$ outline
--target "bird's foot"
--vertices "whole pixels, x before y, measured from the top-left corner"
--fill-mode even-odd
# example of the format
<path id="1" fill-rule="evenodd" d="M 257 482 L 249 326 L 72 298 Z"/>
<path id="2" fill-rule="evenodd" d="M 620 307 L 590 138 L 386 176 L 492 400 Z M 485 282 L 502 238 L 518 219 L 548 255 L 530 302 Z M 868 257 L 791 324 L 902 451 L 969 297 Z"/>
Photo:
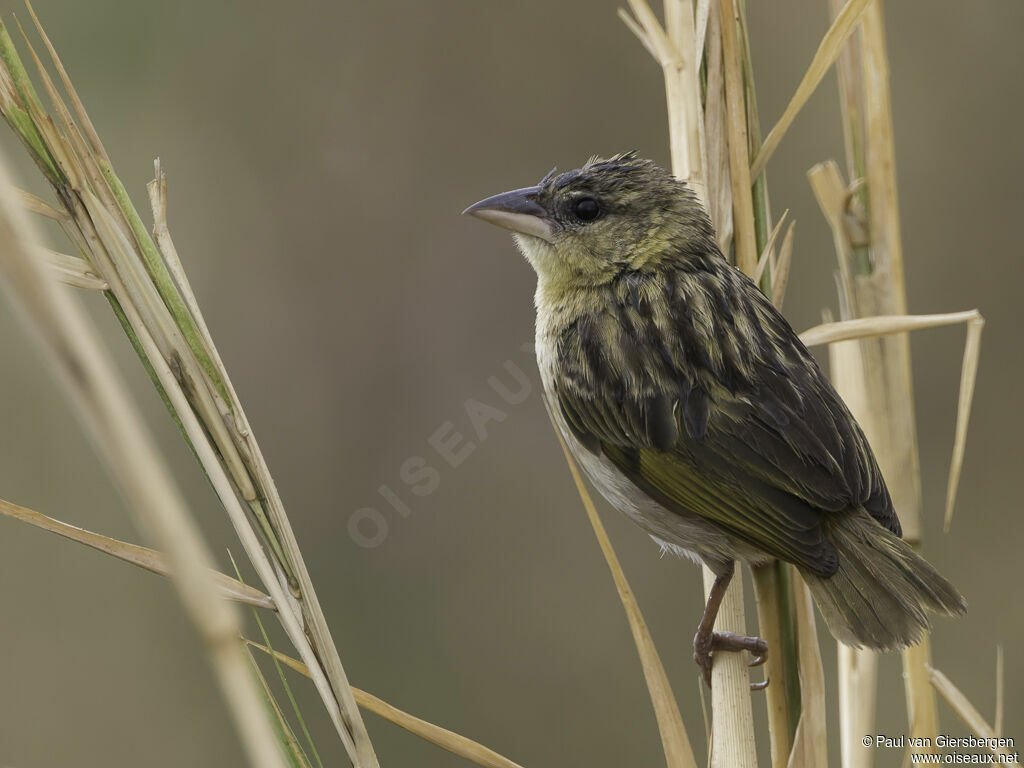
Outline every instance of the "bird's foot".
<path id="1" fill-rule="evenodd" d="M 747 651 L 756 657 L 749 663 L 751 667 L 764 664 L 767 658 L 768 644 L 760 637 L 747 636 L 729 632 L 698 632 L 694 638 L 694 660 L 701 669 L 706 683 L 711 687 L 711 672 L 713 655 L 715 651 L 720 651 L 738 652 Z M 754 690 L 762 690 L 769 684 L 767 679 L 760 683 L 752 683 L 750 687 Z"/>

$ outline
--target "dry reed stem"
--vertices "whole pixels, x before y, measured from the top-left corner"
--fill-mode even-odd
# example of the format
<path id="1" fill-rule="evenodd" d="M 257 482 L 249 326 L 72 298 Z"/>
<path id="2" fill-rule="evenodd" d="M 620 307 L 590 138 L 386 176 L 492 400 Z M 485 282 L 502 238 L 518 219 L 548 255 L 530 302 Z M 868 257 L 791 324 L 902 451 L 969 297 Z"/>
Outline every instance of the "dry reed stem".
<path id="1" fill-rule="evenodd" d="M 715 12 L 709 15 L 707 23 L 705 56 L 707 79 L 704 113 L 704 126 L 708 196 L 707 201 L 707 211 L 714 225 L 717 237 L 717 243 L 722 253 L 729 253 L 734 233 L 733 220 L 732 189 L 729 179 L 729 160 L 723 68 L 719 13 Z"/>
<path id="2" fill-rule="evenodd" d="M 753 275 L 757 264 L 757 253 L 753 206 L 745 101 L 745 90 L 741 68 L 740 49 L 737 34 L 738 11 L 735 0 L 717 0 L 719 5 L 722 52 L 723 57 L 730 178 L 732 190 L 735 256 L 736 267 L 748 275 Z"/>
<path id="3" fill-rule="evenodd" d="M 966 441 L 967 424 L 979 360 L 980 333 L 985 322 L 976 309 L 964 312 L 933 315 L 861 318 L 838 322 L 828 322 L 804 332 L 800 338 L 809 346 L 825 343 L 844 348 L 853 340 L 963 323 L 967 323 L 968 331 L 962 368 L 955 443 L 947 491 L 947 510 L 952 510 Z M 841 747 L 845 768 L 868 766 L 872 763 L 859 742 L 863 735 L 872 730 L 877 664 L 869 651 L 854 651 L 840 647 L 840 703 Z M 847 348 L 842 356 L 833 353 L 833 378 L 851 411 L 862 425 L 871 425 L 878 417 L 868 393 L 861 348 Z M 921 675 L 930 657 L 930 640 L 927 634 L 920 644 L 903 652 L 908 700 L 908 718 L 911 732 L 918 728 L 918 735 L 926 735 L 922 730 L 926 727 L 919 719 L 921 712 L 927 719 L 935 698 L 923 691 Z"/>
<path id="4" fill-rule="evenodd" d="M 804 703 L 788 762 L 788 768 L 828 768 L 827 734 L 825 710 L 824 675 L 820 651 L 817 639 L 813 600 L 810 591 L 799 574 L 794 572 L 792 579 L 793 600 L 797 635 L 801 696 Z"/>
<path id="5" fill-rule="evenodd" d="M 703 47 L 702 38 L 698 38 L 693 2 L 689 0 L 663 0 L 666 33 L 677 55 L 676 69 L 664 70 L 667 89 L 667 112 L 670 125 L 670 152 L 673 173 L 679 178 L 687 180 L 702 204 L 706 204 L 707 197 L 704 125 L 701 106 L 699 74 Z"/>
<path id="6" fill-rule="evenodd" d="M 940 671 L 930 666 L 927 668 L 930 685 L 939 693 L 964 724 L 968 726 L 976 737 L 986 739 L 1000 739 L 1000 731 L 990 726 L 984 718 L 962 692 Z M 1009 757 L 1014 754 L 1008 748 L 986 744 L 985 746 L 994 754 Z M 1018 760 L 1010 764 L 1019 764 Z"/>
<path id="7" fill-rule="evenodd" d="M 840 700 L 839 717 L 841 765 L 845 768 L 871 768 L 874 751 L 864 748 L 861 739 L 874 730 L 873 726 L 877 684 L 878 653 L 867 649 L 854 649 L 839 642 L 838 647 L 838 687 Z M 831 375 L 838 391 L 858 422 L 869 417 L 871 406 L 867 391 L 860 344 L 855 340 L 833 342 L 828 346 Z"/>
<path id="8" fill-rule="evenodd" d="M 177 283 L 187 286 L 182 270 L 172 277 L 164 260 L 175 263 L 177 259 L 157 250 L 114 172 L 88 117 L 42 27 L 38 27 L 69 95 L 84 136 L 34 52 L 31 52 L 62 126 L 63 135 L 42 108 L 6 31 L 0 29 L 0 49 L 6 65 L 0 79 L 0 107 L 56 191 L 69 216 L 62 224 L 74 242 L 85 249 L 110 288 L 114 309 L 209 476 L 263 582 L 273 596 L 290 639 L 312 668 L 314 681 L 353 763 L 361 768 L 375 768 L 377 762 L 322 613 L 272 479 L 206 329 L 197 325 L 194 300 L 188 305 Z M 257 521 L 274 557 L 269 560 L 240 500 Z M 164 251 L 170 238 L 157 236 Z"/>
<path id="9" fill-rule="evenodd" d="M 0 499 L 0 515 L 21 521 L 77 542 L 158 575 L 173 578 L 167 558 L 162 552 L 97 534 L 56 520 L 31 509 L 19 506 Z M 516 764 L 501 758 L 484 746 L 403 712 L 367 692 L 353 689 L 357 704 L 418 735 L 426 733 L 439 734 L 450 734 L 454 747 L 450 751 L 472 760 L 477 755 L 494 754 L 495 761 L 478 763 L 499 768 L 518 768 Z M 272 597 L 220 571 L 210 571 L 211 576 L 224 597 L 259 608 L 276 610 Z M 274 650 L 273 655 L 308 678 L 310 674 L 307 665 Z M 268 695 L 271 704 L 278 716 L 284 718 L 274 698 Z M 270 654 L 271 650 L 259 644 L 245 641 L 249 644 Z M 265 685 L 265 681 L 257 668 L 258 679 Z M 413 721 L 418 724 L 416 728 L 407 727 Z M 467 746 L 465 750 L 459 751 L 458 745 Z M 433 743 L 438 744 L 437 738 L 428 738 Z"/>
<path id="10" fill-rule="evenodd" d="M 847 703 L 840 707 L 840 741 L 841 765 L 845 768 L 869 768 L 873 761 L 873 751 L 864 748 L 861 741 L 865 734 L 872 733 L 873 727 L 877 685 L 878 654 L 870 649 L 856 649 L 839 643 L 838 648 L 838 687 L 840 699 Z"/>
<path id="11" fill-rule="evenodd" d="M 928 672 L 931 660 L 931 633 L 925 633 L 918 644 L 902 650 L 903 674 L 908 724 L 908 735 L 917 738 L 925 737 L 931 740 L 927 745 L 923 743 L 919 746 L 912 744 L 908 747 L 908 751 L 915 754 L 928 753 L 936 754 L 940 751 L 934 743 L 935 737 L 940 733 L 939 729 L 937 707 L 933 688 L 929 685 Z"/>
<path id="12" fill-rule="evenodd" d="M 868 187 L 870 244 L 872 261 L 871 275 L 856 281 L 854 306 L 858 316 L 907 314 L 906 293 L 897 196 L 889 76 L 880 0 L 872 0 L 862 19 L 861 29 L 863 86 L 867 137 L 865 143 L 866 177 Z M 879 461 L 901 520 L 906 540 L 919 544 L 921 533 L 921 485 L 908 336 L 904 334 L 879 340 L 882 362 L 872 376 L 881 378 L 882 398 L 875 401 L 886 418 L 879 425 L 884 431 L 873 444 L 882 455 Z"/>
<path id="13" fill-rule="evenodd" d="M 864 12 L 861 29 L 839 58 L 840 99 L 849 173 L 856 183 L 846 190 L 833 163 L 814 188 L 833 232 L 843 278 L 841 296 L 845 316 L 906 315 L 906 297 L 896 182 L 891 102 L 881 0 L 872 0 Z M 903 525 L 905 538 L 913 544 L 921 543 L 921 492 L 908 337 L 904 334 L 861 342 L 865 385 L 872 406 L 860 421 L 875 452 Z M 933 737 L 939 732 L 934 692 L 927 683 L 926 669 L 930 656 L 930 643 L 927 635 L 921 644 L 902 653 L 910 737 Z M 957 433 L 947 493 L 947 518 L 952 506 L 961 464 L 969 402 L 962 396 L 973 389 L 974 377 L 966 364 L 962 378 Z M 860 700 L 873 695 L 874 684 L 852 674 L 840 676 L 862 686 L 842 691 L 841 710 L 861 707 Z M 980 319 L 969 332 L 966 352 L 976 358 Z M 843 754 L 856 754 L 857 742 L 844 743 Z M 838 16 L 844 13 L 837 0 L 830 0 L 831 11 Z M 934 748 L 911 748 L 916 752 L 935 752 Z M 856 765 L 870 764 L 863 756 Z M 857 716 L 842 713 L 841 720 Z"/>
<path id="14" fill-rule="evenodd" d="M 298 579 L 300 622 L 295 622 L 295 630 L 304 625 L 305 634 L 312 638 L 318 660 L 324 667 L 324 675 L 329 686 L 320 685 L 327 705 L 355 764 L 369 767 L 376 766 L 377 762 L 353 698 L 337 651 L 305 567 L 304 562 L 274 483 L 222 363 L 196 304 L 173 246 L 167 247 L 170 239 L 166 229 L 166 182 L 158 173 L 164 214 L 155 221 L 158 239 L 169 262 L 177 267 L 175 276 L 181 289 L 190 300 L 206 351 L 213 357 L 221 380 L 232 401 L 238 438 L 242 440 L 250 461 L 255 463 L 256 478 L 266 498 L 275 533 L 282 539 L 280 544 L 270 535 L 270 542 L 282 558 L 279 565 L 286 572 L 280 577 L 295 592 L 293 580 Z M 221 430 L 223 408 L 206 420 L 206 426 L 221 436 L 217 447 L 233 470 L 232 475 L 243 497 L 253 506 L 258 517 L 261 513 L 254 489 L 234 447 Z M 54 49 L 30 6 L 30 12 L 62 78 L 95 153 L 109 166 L 109 160 L 87 114 Z M 299 652 L 307 651 L 309 644 L 304 636 L 297 643 L 298 631 L 289 633 Z M 325 698 L 327 686 L 336 703 L 332 704 Z M 237 529 L 242 520 L 233 519 Z"/>
<path id="15" fill-rule="evenodd" d="M 224 692 L 251 765 L 277 768 L 285 764 L 237 637 L 240 626 L 239 617 L 230 604 L 222 598 L 211 576 L 212 558 L 124 388 L 88 320 L 77 305 L 42 273 L 35 256 L 37 238 L 23 217 L 20 201 L 9 191 L 7 169 L 1 170 L 4 180 L 0 194 L 0 267 L 8 294 L 39 341 L 139 522 L 165 550 L 183 603 L 201 635 Z"/>
<path id="16" fill-rule="evenodd" d="M 665 85 L 673 173 L 679 178 L 687 181 L 702 203 L 706 198 L 699 82 L 700 52 L 696 44 L 696 33 L 692 3 L 687 0 L 664 0 L 666 27 L 661 26 L 646 0 L 627 0 L 634 17 L 620 8 L 619 15 L 652 56 L 662 67 Z"/>
<path id="17" fill-rule="evenodd" d="M 738 73 L 738 52 L 734 19 L 730 19 L 733 47 L 726 49 L 717 14 L 710 4 L 701 3 L 698 9 L 698 25 L 704 29 L 706 47 L 715 54 L 709 61 L 708 108 L 702 113 L 698 90 L 679 82 L 695 82 L 703 47 L 698 42 L 692 3 L 681 0 L 665 0 L 666 31 L 662 28 L 645 0 L 628 0 L 637 22 L 621 11 L 620 16 L 663 67 L 666 83 L 673 173 L 695 191 L 716 224 L 724 252 L 729 252 L 718 221 L 726 209 L 732 221 L 739 216 L 732 208 L 739 191 L 744 212 L 744 257 L 749 275 L 757 262 L 749 177 L 744 185 L 732 180 L 731 195 L 723 197 L 720 187 L 729 186 L 721 176 L 727 166 L 733 172 L 748 173 L 745 111 L 743 107 L 743 85 Z M 756 765 L 749 686 L 749 674 L 743 654 L 716 654 L 712 672 L 712 712 L 711 765 L 743 768 Z M 741 579 L 735 579 L 720 607 L 716 624 L 717 629 L 745 633 Z M 724 165 L 724 153 L 732 149 L 731 133 L 728 147 L 718 126 L 741 132 L 738 147 L 743 161 Z M 718 192 L 708 187 L 704 169 L 709 169 L 709 176 L 720 181 Z M 705 592 L 715 577 L 704 567 Z M 724 68 L 717 56 L 718 50 L 725 58 Z M 718 156 L 709 153 L 708 146 L 723 154 Z M 733 79 L 731 95 L 727 84 L 730 75 Z M 739 108 L 739 117 L 731 113 L 732 108 Z"/>
<path id="18" fill-rule="evenodd" d="M 994 729 L 996 733 L 1003 733 L 1005 695 L 1004 655 L 1002 645 L 998 645 L 996 657 L 996 697 L 994 723 Z"/>
<path id="19" fill-rule="evenodd" d="M 714 654 L 712 672 L 712 735 L 708 768 L 756 768 L 757 763 L 750 692 L 750 677 L 746 654 L 740 653 Z M 721 604 L 715 625 L 716 631 L 746 635 L 744 601 L 741 576 L 737 575 L 731 583 Z M 702 566 L 705 593 L 709 593 L 716 575 L 706 566 Z"/>
<path id="20" fill-rule="evenodd" d="M 588 517 L 613 578 L 629 624 L 638 653 L 657 721 L 668 768 L 696 768 L 696 762 L 689 739 L 661 661 L 641 611 L 574 460 L 548 409 L 548 414 Z"/>
<path id="21" fill-rule="evenodd" d="M 782 654 L 782 636 L 779 618 L 781 614 L 780 593 L 777 570 L 773 565 L 752 569 L 753 579 L 758 616 L 759 634 L 769 646 L 769 653 L 763 668 L 764 677 L 770 682 L 765 690 L 769 732 L 770 759 L 773 768 L 786 768 L 792 747 L 790 736 L 791 732 L 787 699 L 789 695 Z"/>
<path id="22" fill-rule="evenodd" d="M 746 114 L 736 26 L 736 10 L 730 0 L 719 0 L 719 13 L 710 7 L 708 48 L 721 51 L 721 88 L 709 80 L 710 93 L 720 92 L 725 97 L 715 108 L 725 107 L 717 117 L 724 124 L 727 143 L 716 137 L 715 146 L 727 153 L 731 196 L 731 215 L 736 243 L 736 264 L 749 275 L 755 269 L 757 260 L 746 132 Z M 716 654 L 712 666 L 712 705 L 713 725 L 709 760 L 712 768 L 757 766 L 756 747 L 754 741 L 749 669 L 743 654 Z M 746 634 L 742 578 L 732 582 L 720 606 L 715 626 L 717 630 Z M 695 100 L 678 119 L 694 119 L 697 125 L 690 130 L 691 135 L 706 125 L 706 117 L 702 119 L 699 100 Z M 703 200 L 711 200 L 712 193 L 702 176 L 679 176 L 680 166 L 673 146 L 673 171 L 681 178 L 706 190 Z M 705 594 L 709 592 L 716 577 L 705 565 L 702 569 Z M 699 168 L 723 167 L 720 159 L 708 155 Z M 724 201 L 715 195 L 717 205 L 709 209 L 709 215 L 721 214 Z M 704 146 L 696 148 L 703 152 L 712 140 L 708 138 Z M 715 24 L 710 24 L 710 15 L 716 15 Z M 695 40 L 690 44 L 693 50 L 698 50 Z"/>

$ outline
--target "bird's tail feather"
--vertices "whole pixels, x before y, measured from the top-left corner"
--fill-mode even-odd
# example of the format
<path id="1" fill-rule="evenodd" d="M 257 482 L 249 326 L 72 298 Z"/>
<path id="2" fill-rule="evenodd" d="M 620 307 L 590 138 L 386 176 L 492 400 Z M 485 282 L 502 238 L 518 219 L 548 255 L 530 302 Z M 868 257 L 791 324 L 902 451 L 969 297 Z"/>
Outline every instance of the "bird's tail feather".
<path id="1" fill-rule="evenodd" d="M 862 511 L 827 522 L 826 535 L 839 553 L 839 570 L 831 577 L 822 577 L 801 569 L 802 574 L 833 635 L 847 645 L 883 650 L 893 650 L 917 643 L 930 625 L 928 612 L 957 616 L 966 612 L 966 602 L 956 589 L 904 541 L 883 527 L 866 512 Z"/>

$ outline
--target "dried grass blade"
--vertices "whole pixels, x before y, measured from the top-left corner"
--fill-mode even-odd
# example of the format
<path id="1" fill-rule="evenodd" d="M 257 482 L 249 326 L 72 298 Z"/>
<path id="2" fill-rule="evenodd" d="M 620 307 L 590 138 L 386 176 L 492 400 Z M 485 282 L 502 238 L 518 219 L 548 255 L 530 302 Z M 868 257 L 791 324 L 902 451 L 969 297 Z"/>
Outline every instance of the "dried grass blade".
<path id="1" fill-rule="evenodd" d="M 24 208 L 28 211 L 62 223 L 70 222 L 70 217 L 65 213 L 58 210 L 42 199 L 35 195 L 26 191 L 15 188 L 15 192 Z"/>
<path id="2" fill-rule="evenodd" d="M 934 667 L 928 666 L 927 669 L 929 682 L 961 720 L 977 737 L 988 740 L 1000 740 L 998 732 L 993 729 L 968 699 L 950 680 L 946 675 Z M 986 743 L 985 747 L 994 754 L 1009 757 L 1013 754 L 1005 747 Z"/>
<path id="3" fill-rule="evenodd" d="M 407 713 L 363 690 L 353 687 L 352 689 L 359 706 L 450 752 L 487 768 L 522 768 L 519 765 L 478 743 L 460 735 Z M 309 678 L 309 668 L 302 662 L 287 655 L 250 640 L 245 640 L 247 644 L 272 656 L 283 665 Z"/>
<path id="4" fill-rule="evenodd" d="M 166 228 L 166 180 L 161 171 L 148 187 L 151 205 L 154 209 L 155 235 L 167 269 L 174 274 L 180 288 L 184 303 L 199 330 L 199 341 L 205 343 L 213 369 L 219 371 L 221 384 L 232 409 L 230 421 L 239 440 L 237 447 L 246 457 L 263 496 L 248 505 L 262 525 L 277 559 L 276 563 L 284 570 L 289 596 L 293 590 L 301 595 L 301 602 L 292 598 L 290 605 L 296 618 L 302 621 L 322 661 L 323 679 L 333 693 L 329 702 L 327 690 L 319 689 L 337 725 L 339 715 L 350 725 L 354 745 L 362 764 L 369 767 L 378 763 L 352 695 L 340 656 L 320 606 L 272 476 L 245 416 L 243 408 L 196 304 L 188 281 Z"/>
<path id="5" fill-rule="evenodd" d="M 796 221 L 792 221 L 789 226 L 781 244 L 778 258 L 772 274 L 772 300 L 776 307 L 782 309 L 791 270 Z"/>
<path id="6" fill-rule="evenodd" d="M 797 633 L 802 710 L 788 766 L 792 768 L 827 768 L 828 762 L 824 673 L 817 637 L 813 603 L 810 591 L 798 573 L 794 573 L 792 582 Z"/>
<path id="7" fill-rule="evenodd" d="M 836 17 L 823 38 L 804 76 L 779 120 L 769 133 L 751 166 L 750 175 L 755 178 L 764 170 L 768 161 L 795 118 L 838 57 L 843 46 L 849 38 L 868 5 L 869 0 L 849 0 Z"/>
<path id="8" fill-rule="evenodd" d="M 789 209 L 786 209 L 781 216 L 770 234 L 768 240 L 763 249 L 752 278 L 756 284 L 760 284 L 762 276 L 766 267 L 769 262 L 776 240 L 789 213 Z"/>
<path id="9" fill-rule="evenodd" d="M 62 184 L 64 180 L 56 159 L 48 149 L 30 115 L 32 107 L 41 112 L 41 105 L 32 83 L 5 26 L 0 21 L 0 57 L 4 61 L 0 71 L 0 102 L 6 119 L 27 148 L 33 160 L 49 181 L 56 185 Z"/>
<path id="10" fill-rule="evenodd" d="M 137 305 L 145 305 L 150 322 L 150 327 L 159 327 L 163 335 L 163 357 L 180 368 L 179 374 L 188 385 L 189 400 L 213 439 L 219 453 L 243 497 L 248 501 L 255 499 L 256 494 L 245 463 L 222 417 L 222 410 L 218 407 L 216 388 L 206 385 L 205 370 L 189 352 L 191 346 L 168 312 L 162 311 L 165 305 L 152 284 L 142 273 L 139 260 L 135 258 L 131 242 L 116 225 L 116 221 L 103 204 L 87 193 L 83 198 L 97 228 L 98 233 L 112 255 L 117 254 L 115 262 L 134 272 L 131 279 L 125 281 L 125 286 L 134 286 L 138 292 Z"/>
<path id="11" fill-rule="evenodd" d="M 564 454 L 575 484 L 613 578 L 628 621 L 640 659 L 659 728 L 668 768 L 696 768 L 696 762 L 689 739 L 662 663 L 636 600 L 576 465 L 554 421 L 549 409 L 548 414 Z"/>
<path id="12" fill-rule="evenodd" d="M 110 287 L 106 280 L 96 275 L 94 267 L 82 258 L 61 253 L 47 249 L 39 249 L 43 259 L 49 266 L 53 274 L 62 282 L 71 286 L 91 290 L 106 291 Z"/>
<path id="13" fill-rule="evenodd" d="M 122 383 L 85 315 L 69 296 L 46 278 L 32 252 L 37 239 L 18 200 L 9 191 L 6 168 L 0 174 L 0 266 L 10 298 L 19 306 L 27 326 L 33 329 L 39 342 L 129 502 L 129 508 L 167 552 L 183 604 L 203 638 L 248 757 L 254 766 L 277 768 L 285 763 L 241 648 L 235 641 L 241 627 L 236 610 L 218 594 L 209 575 L 213 562 L 201 536 Z"/>
<path id="14" fill-rule="evenodd" d="M 365 691 L 352 689 L 359 706 L 450 752 L 486 768 L 522 768 L 519 764 L 472 740 L 409 714 L 395 707 Z"/>
<path id="15" fill-rule="evenodd" d="M 978 310 L 969 310 L 961 312 L 923 315 L 886 315 L 825 323 L 806 330 L 799 335 L 801 340 L 807 347 L 855 339 L 881 336 L 983 320 Z"/>
<path id="16" fill-rule="evenodd" d="M 373 768 L 378 764 L 310 581 L 304 569 L 283 588 L 277 574 L 301 557 L 267 467 L 241 415 L 239 432 L 247 441 L 244 455 L 253 462 L 276 529 L 283 530 L 285 556 L 270 563 L 235 493 L 252 500 L 254 496 L 249 477 L 237 472 L 229 480 L 205 431 L 222 429 L 226 394 L 179 292 L 125 190 L 104 156 L 87 147 L 70 116 L 64 121 L 87 168 L 79 168 L 76 152 L 42 111 L 6 31 L 0 28 L 0 52 L 6 66 L 0 67 L 0 104 L 5 105 L 5 116 L 28 147 L 31 154 L 60 193 L 71 186 L 65 202 L 76 224 L 69 228 L 74 242 L 85 242 L 111 287 L 112 306 L 211 480 L 266 588 L 274 595 L 286 631 L 302 657 L 311 663 L 314 681 L 351 760 L 361 768 Z M 202 397 L 205 389 L 215 405 L 197 404 L 208 422 L 198 422 L 189 397 Z M 123 215 L 131 232 L 124 238 L 110 235 Z M 179 363 L 186 370 L 185 383 L 196 385 L 186 394 L 177 378 Z M 116 204 L 107 210 L 96 196 L 109 190 Z M 184 335 L 192 354 L 179 354 L 178 335 Z M 135 251 L 136 246 L 152 280 L 146 279 Z M 56 171 L 48 170 L 46 161 L 51 151 Z M 94 217 L 103 231 L 103 238 L 94 230 Z M 122 282 L 117 269 L 125 270 L 127 282 Z M 76 174 L 67 185 L 63 174 Z M 117 268 L 106 250 L 112 247 Z M 291 586 L 302 602 L 286 591 Z M 196 360 L 202 371 L 193 376 Z M 81 229 L 81 238 L 75 237 L 74 229 Z M 85 197 L 88 212 L 79 195 Z"/>
<path id="17" fill-rule="evenodd" d="M 271 655 L 275 670 L 291 706 L 292 710 L 298 721 L 307 744 L 319 768 L 324 768 L 323 763 L 300 707 L 295 697 L 291 686 L 279 660 L 276 655 L 272 653 Z M 271 641 L 258 611 L 253 610 L 253 617 L 257 625 L 266 648 L 273 652 Z M 227 551 L 237 578 L 241 581 L 242 575 L 230 550 Z M 252 646 L 243 638 L 250 655 Z"/>
<path id="18" fill-rule="evenodd" d="M 0 500 L 0 515 L 21 521 L 77 542 L 153 573 L 167 577 L 171 576 L 170 567 L 164 554 L 156 550 L 115 539 L 67 524 L 31 509 Z M 271 597 L 213 569 L 210 573 L 221 593 L 227 598 L 261 608 L 274 609 L 274 603 Z"/>
<path id="19" fill-rule="evenodd" d="M 834 160 L 828 160 L 814 166 L 806 173 L 813 192 L 832 234 L 840 278 L 841 298 L 845 306 L 850 306 L 853 301 L 853 281 L 850 264 L 851 247 L 843 223 L 843 217 L 846 206 L 846 190 L 838 166 Z"/>
<path id="20" fill-rule="evenodd" d="M 88 146 L 64 101 L 22 27 L 18 21 L 18 27 L 35 65 L 51 104 L 54 108 L 64 131 L 63 141 L 66 145 L 65 154 L 74 158 L 78 174 L 86 178 L 93 193 L 99 197 L 107 211 L 112 213 L 118 227 L 126 238 L 131 238 L 131 233 L 127 220 L 117 205 L 111 192 L 104 180 L 99 165 L 92 149 Z M 52 140 L 51 144 L 60 143 Z"/>
<path id="21" fill-rule="evenodd" d="M 953 452 L 948 480 L 944 527 L 948 531 L 951 523 L 953 509 L 964 457 L 969 419 L 980 356 L 981 333 L 984 327 L 984 319 L 976 309 L 962 312 L 927 315 L 880 316 L 827 323 L 809 329 L 800 334 L 801 340 L 808 346 L 879 336 L 964 323 L 968 325 L 962 366 Z"/>
<path id="22" fill-rule="evenodd" d="M 997 645 L 996 652 L 996 701 L 995 706 L 994 729 L 996 733 L 1003 733 L 1005 693 L 1004 654 L 1002 645 Z"/>
<path id="23" fill-rule="evenodd" d="M 284 748 L 286 757 L 293 768 L 312 768 L 300 746 L 280 707 L 275 699 L 268 683 L 260 668 L 250 647 L 246 644 L 246 650 L 254 674 L 261 687 L 265 701 L 273 713 L 277 734 Z"/>
<path id="24" fill-rule="evenodd" d="M 313 681 L 340 738 L 354 764 L 362 767 L 376 764 L 371 748 L 368 756 L 358 751 L 349 727 L 353 720 L 348 711 L 342 716 L 342 706 L 305 632 L 306 626 L 297 610 L 292 610 L 294 600 L 281 584 L 276 571 L 251 525 L 239 498 L 237 488 L 229 476 L 204 428 L 153 335 L 153 331 L 163 334 L 165 339 L 178 331 L 164 313 L 156 313 L 154 317 L 144 322 L 139 313 L 141 309 L 132 301 L 122 302 L 122 307 L 137 337 L 138 342 L 181 425 L 257 572 L 263 584 L 273 597 L 285 631 L 303 659 L 311 665 Z M 153 284 L 141 277 L 142 265 L 129 259 L 125 265 L 131 272 L 134 290 L 149 290 L 146 295 L 139 294 L 139 300 L 156 308 L 160 301 L 154 294 Z M 104 242 L 109 241 L 113 247 L 119 247 L 119 233 L 109 221 L 105 226 L 104 237 L 108 240 L 97 239 L 97 254 L 106 253 Z M 84 198 L 94 206 L 96 218 L 102 229 L 109 216 L 87 191 Z"/>
<path id="25" fill-rule="evenodd" d="M 62 81 L 66 92 L 70 99 L 87 138 L 95 154 L 109 164 L 109 158 L 89 117 L 55 49 L 40 22 L 30 2 L 26 0 L 26 6 L 40 36 L 44 43 Z"/>
<path id="26" fill-rule="evenodd" d="M 964 458 L 969 419 L 980 358 L 981 335 L 984 327 L 984 320 L 980 315 L 968 321 L 966 339 L 963 357 L 953 452 L 947 487 L 947 497 L 944 521 L 944 530 L 948 532 L 951 525 L 954 505 Z"/>

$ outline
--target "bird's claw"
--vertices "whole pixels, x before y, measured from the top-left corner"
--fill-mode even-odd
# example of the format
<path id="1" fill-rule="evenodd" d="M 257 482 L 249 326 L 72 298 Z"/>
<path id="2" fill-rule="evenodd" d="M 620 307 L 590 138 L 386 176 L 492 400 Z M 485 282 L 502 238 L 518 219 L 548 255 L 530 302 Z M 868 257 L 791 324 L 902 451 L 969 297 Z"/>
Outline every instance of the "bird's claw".
<path id="1" fill-rule="evenodd" d="M 748 665 L 752 667 L 761 665 L 766 662 L 768 651 L 768 644 L 760 637 L 747 636 L 729 632 L 714 632 L 706 633 L 698 632 L 694 639 L 694 660 L 701 669 L 705 682 L 711 688 L 711 678 L 712 660 L 714 652 L 719 650 L 723 651 L 736 652 L 748 651 L 756 657 Z M 751 683 L 751 690 L 763 690 L 769 683 L 767 679 L 759 683 Z"/>

